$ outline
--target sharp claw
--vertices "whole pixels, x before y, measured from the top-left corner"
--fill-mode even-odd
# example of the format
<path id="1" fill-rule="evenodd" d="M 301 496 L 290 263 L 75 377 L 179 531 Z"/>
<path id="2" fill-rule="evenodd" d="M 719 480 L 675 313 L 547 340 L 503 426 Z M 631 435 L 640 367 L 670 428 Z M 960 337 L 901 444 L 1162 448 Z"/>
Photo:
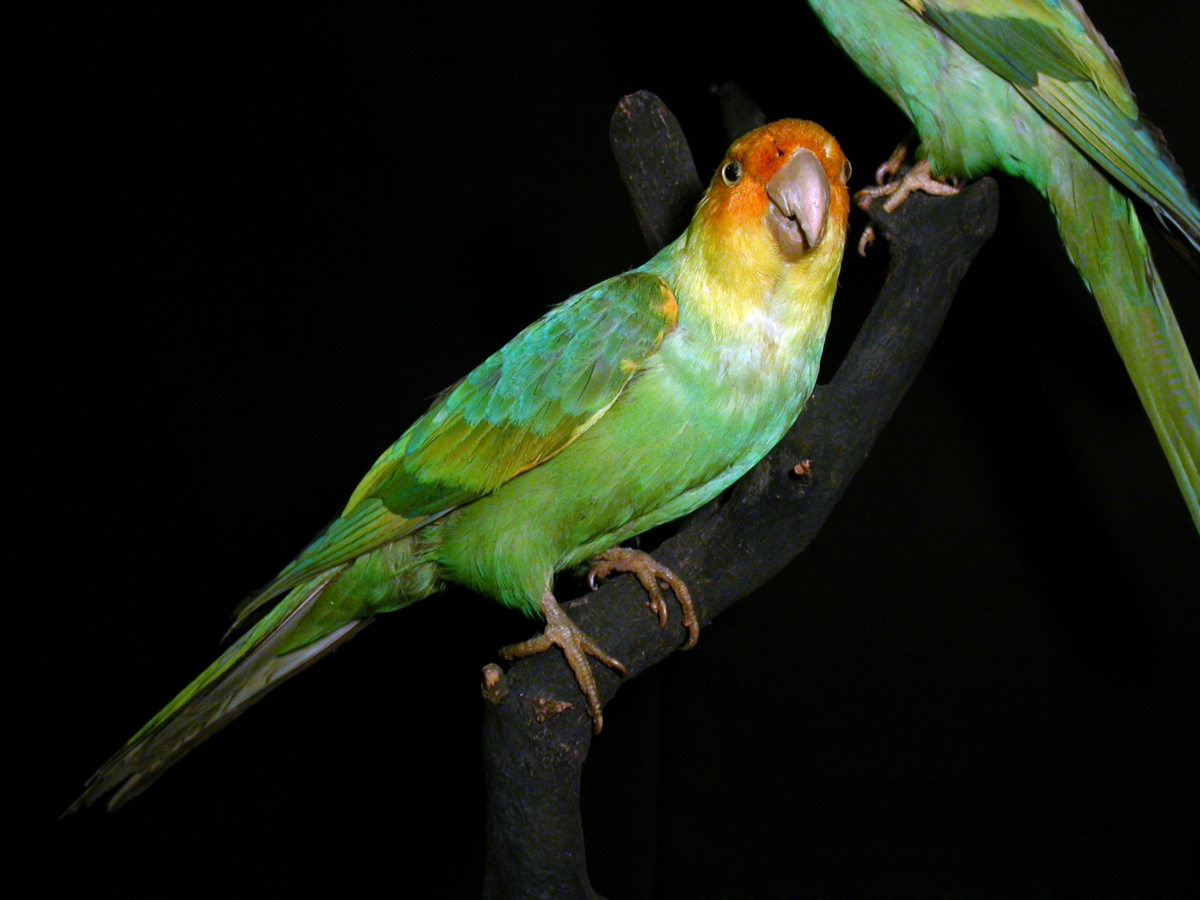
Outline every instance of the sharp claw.
<path id="1" fill-rule="evenodd" d="M 552 646 L 558 646 L 563 652 L 581 690 L 587 699 L 589 710 L 593 720 L 595 733 L 599 733 L 602 727 L 602 708 L 594 675 L 585 657 L 591 656 L 623 675 L 627 674 L 626 667 L 605 651 L 589 636 L 581 630 L 569 619 L 548 590 L 542 597 L 542 608 L 547 624 L 543 633 L 521 643 L 502 648 L 501 654 L 507 661 L 544 652 Z"/>
<path id="2" fill-rule="evenodd" d="M 660 628 L 665 627 L 668 617 L 667 605 L 656 578 L 652 577 L 646 581 L 639 578 L 648 595 L 647 606 L 658 616 Z"/>
<path id="3" fill-rule="evenodd" d="M 688 631 L 689 637 L 683 649 L 690 649 L 698 642 L 699 629 L 698 620 L 688 587 L 673 571 L 657 562 L 648 554 L 634 549 L 617 547 L 604 552 L 597 557 L 588 579 L 594 574 L 605 575 L 613 571 L 628 572 L 635 575 L 649 596 L 649 607 L 659 616 L 659 627 L 665 627 L 667 620 L 667 608 L 659 584 L 659 578 L 672 590 L 683 611 L 683 623 Z"/>
<path id="4" fill-rule="evenodd" d="M 895 191 L 897 183 L 875 187 L 869 187 L 863 188 L 853 194 L 853 199 L 856 205 L 864 211 L 868 210 L 871 204 L 876 198 L 889 195 Z"/>
<path id="5" fill-rule="evenodd" d="M 902 204 L 912 193 L 919 190 L 935 196 L 950 196 L 959 193 L 958 179 L 953 178 L 941 180 L 931 174 L 930 166 L 927 160 L 922 160 L 912 167 L 900 178 L 881 186 L 864 188 L 854 194 L 854 202 L 866 211 L 876 198 L 888 197 L 883 207 L 886 212 L 892 212 Z"/>
<path id="6" fill-rule="evenodd" d="M 874 242 L 876 236 L 874 228 L 871 224 L 864 229 L 857 246 L 857 251 L 859 255 L 865 257 L 868 249 Z"/>
<path id="7" fill-rule="evenodd" d="M 600 733 L 603 723 L 602 708 L 594 675 L 586 657 L 591 656 L 623 675 L 627 674 L 626 667 L 605 651 L 565 615 L 548 590 L 542 597 L 542 609 L 546 619 L 546 627 L 542 633 L 524 642 L 503 648 L 500 653 L 507 660 L 533 655 L 557 646 L 562 650 L 581 690 L 587 699 L 589 712 L 593 720 L 595 734 Z M 615 571 L 626 571 L 636 575 L 648 595 L 648 606 L 657 615 L 660 629 L 668 622 L 668 606 L 659 583 L 659 578 L 672 590 L 682 609 L 684 625 L 689 637 L 681 649 L 689 649 L 697 644 L 699 633 L 698 619 L 686 584 L 668 568 L 658 563 L 647 554 L 627 548 L 614 548 L 598 556 L 587 577 L 591 590 L 597 589 L 597 580 Z"/>
<path id="8" fill-rule="evenodd" d="M 907 143 L 901 143 L 896 147 L 891 156 L 878 167 L 875 172 L 876 185 L 885 185 L 889 179 L 898 173 L 908 153 Z"/>
<path id="9" fill-rule="evenodd" d="M 668 620 L 668 612 L 665 600 L 661 595 L 653 597 L 648 601 L 648 606 L 657 614 L 659 621 L 659 628 L 664 628 Z"/>

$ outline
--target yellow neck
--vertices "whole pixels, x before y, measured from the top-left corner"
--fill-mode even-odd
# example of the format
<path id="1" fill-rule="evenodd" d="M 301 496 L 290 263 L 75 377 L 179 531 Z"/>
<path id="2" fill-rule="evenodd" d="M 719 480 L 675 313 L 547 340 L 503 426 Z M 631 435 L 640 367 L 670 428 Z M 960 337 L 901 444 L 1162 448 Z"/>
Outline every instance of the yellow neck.
<path id="1" fill-rule="evenodd" d="M 673 262 L 672 286 L 680 302 L 680 325 L 693 328 L 708 327 L 718 339 L 744 334 L 749 322 L 770 322 L 785 343 L 811 336 L 813 329 L 826 330 L 838 276 L 845 226 L 833 221 L 818 247 L 792 263 L 782 257 L 766 229 L 741 229 L 718 240 L 705 239 L 713 230 L 700 227 L 703 216 L 700 210 L 690 228 L 662 253 Z"/>

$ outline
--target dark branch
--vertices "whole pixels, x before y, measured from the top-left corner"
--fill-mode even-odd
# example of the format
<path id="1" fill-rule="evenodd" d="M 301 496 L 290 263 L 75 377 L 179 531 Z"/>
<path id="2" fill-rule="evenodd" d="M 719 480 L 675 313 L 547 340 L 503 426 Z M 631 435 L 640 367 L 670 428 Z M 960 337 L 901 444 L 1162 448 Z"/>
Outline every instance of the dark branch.
<path id="1" fill-rule="evenodd" d="M 745 91 L 740 85 L 732 80 L 721 84 L 710 86 L 710 92 L 716 95 L 720 103 L 722 122 L 727 141 L 731 144 L 738 138 L 752 130 L 767 124 L 766 117 L 755 101 Z"/>
<path id="2" fill-rule="evenodd" d="M 610 143 L 647 244 L 652 252 L 656 252 L 681 233 L 689 222 L 695 205 L 703 189 L 689 147 L 676 118 L 657 96 L 647 91 L 640 91 L 622 98 L 610 121 Z"/>
<path id="3" fill-rule="evenodd" d="M 653 553 L 689 583 L 702 625 L 773 577 L 803 550 L 822 526 L 921 367 L 970 262 L 995 228 L 999 200 L 995 183 L 985 178 L 951 199 L 914 196 L 892 215 L 872 208 L 871 217 L 890 243 L 891 259 L 887 282 L 834 380 L 814 392 L 802 416 L 781 443 L 735 486 L 724 503 L 711 505 Z M 595 898 L 587 877 L 579 799 L 581 772 L 592 733 L 586 704 L 560 654 L 547 653 L 521 661 L 503 675 L 490 671 L 484 727 L 488 846 L 485 896 L 492 898 Z M 676 120 L 657 98 L 643 91 L 620 101 L 610 135 L 648 242 L 655 248 L 678 230 L 700 194 L 694 165 Z M 676 612 L 666 628 L 659 629 L 635 578 L 619 578 L 568 606 L 572 619 L 627 666 L 630 679 L 671 654 L 686 638 Z M 594 666 L 603 702 L 610 700 L 623 680 L 605 666 Z M 809 462 L 810 475 L 796 475 L 796 465 Z"/>

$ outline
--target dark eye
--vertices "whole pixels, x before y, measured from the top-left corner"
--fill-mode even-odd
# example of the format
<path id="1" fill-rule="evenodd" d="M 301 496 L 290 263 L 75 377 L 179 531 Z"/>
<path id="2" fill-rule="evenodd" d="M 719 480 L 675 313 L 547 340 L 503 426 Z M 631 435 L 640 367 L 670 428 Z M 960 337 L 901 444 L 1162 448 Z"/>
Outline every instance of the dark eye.
<path id="1" fill-rule="evenodd" d="M 842 179 L 844 183 L 848 183 L 852 174 L 852 167 L 850 162 L 847 158 L 844 163 L 842 174 Z"/>
<path id="2" fill-rule="evenodd" d="M 735 160 L 730 160 L 725 164 L 721 170 L 721 176 L 726 186 L 731 186 L 737 182 L 742 177 L 742 168 L 740 163 Z"/>

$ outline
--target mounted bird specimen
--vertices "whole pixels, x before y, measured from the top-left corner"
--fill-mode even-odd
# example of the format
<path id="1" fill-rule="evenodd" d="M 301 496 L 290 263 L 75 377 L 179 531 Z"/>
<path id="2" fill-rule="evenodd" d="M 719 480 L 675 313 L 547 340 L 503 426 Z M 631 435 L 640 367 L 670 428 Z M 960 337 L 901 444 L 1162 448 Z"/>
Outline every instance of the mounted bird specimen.
<path id="1" fill-rule="evenodd" d="M 768 452 L 797 418 L 814 386 L 843 251 L 849 204 L 847 163 L 835 139 L 816 124 L 789 119 L 756 129 L 731 146 L 683 234 L 643 265 L 575 295 L 526 329 L 441 396 L 373 465 L 334 522 L 239 610 L 235 627 L 245 629 L 222 655 L 126 743 L 93 777 L 72 810 L 112 793 L 110 809 L 141 793 L 164 770 L 274 687 L 343 642 L 379 613 L 400 609 L 456 582 L 547 622 L 543 634 L 502 651 L 509 659 L 559 647 L 571 665 L 598 732 L 603 717 L 588 656 L 622 672 L 622 666 L 568 619 L 552 593 L 555 572 L 591 563 L 591 580 L 616 571 L 634 572 L 646 588 L 661 627 L 669 618 L 658 580 L 672 587 L 693 645 L 699 629 L 686 587 L 674 574 L 640 551 L 618 547 L 626 539 L 698 508 L 734 482 Z"/>
<path id="2" fill-rule="evenodd" d="M 995 169 L 1028 181 L 1049 201 L 1070 259 L 1092 293 L 1150 419 L 1196 527 L 1200 530 L 1200 380 L 1148 248 L 1134 200 L 1141 200 L 1182 238 L 1177 242 L 1187 256 L 1200 250 L 1200 211 L 1157 131 L 1142 119 L 1117 58 L 1076 0 L 809 0 L 826 29 L 862 71 L 904 111 L 919 133 L 918 163 L 902 178 L 884 183 L 900 166 L 899 154 L 879 169 L 880 186 L 860 193 L 865 201 L 886 193 L 890 209 L 916 188 L 942 194 L 956 190 L 944 178 L 972 178 Z"/>

